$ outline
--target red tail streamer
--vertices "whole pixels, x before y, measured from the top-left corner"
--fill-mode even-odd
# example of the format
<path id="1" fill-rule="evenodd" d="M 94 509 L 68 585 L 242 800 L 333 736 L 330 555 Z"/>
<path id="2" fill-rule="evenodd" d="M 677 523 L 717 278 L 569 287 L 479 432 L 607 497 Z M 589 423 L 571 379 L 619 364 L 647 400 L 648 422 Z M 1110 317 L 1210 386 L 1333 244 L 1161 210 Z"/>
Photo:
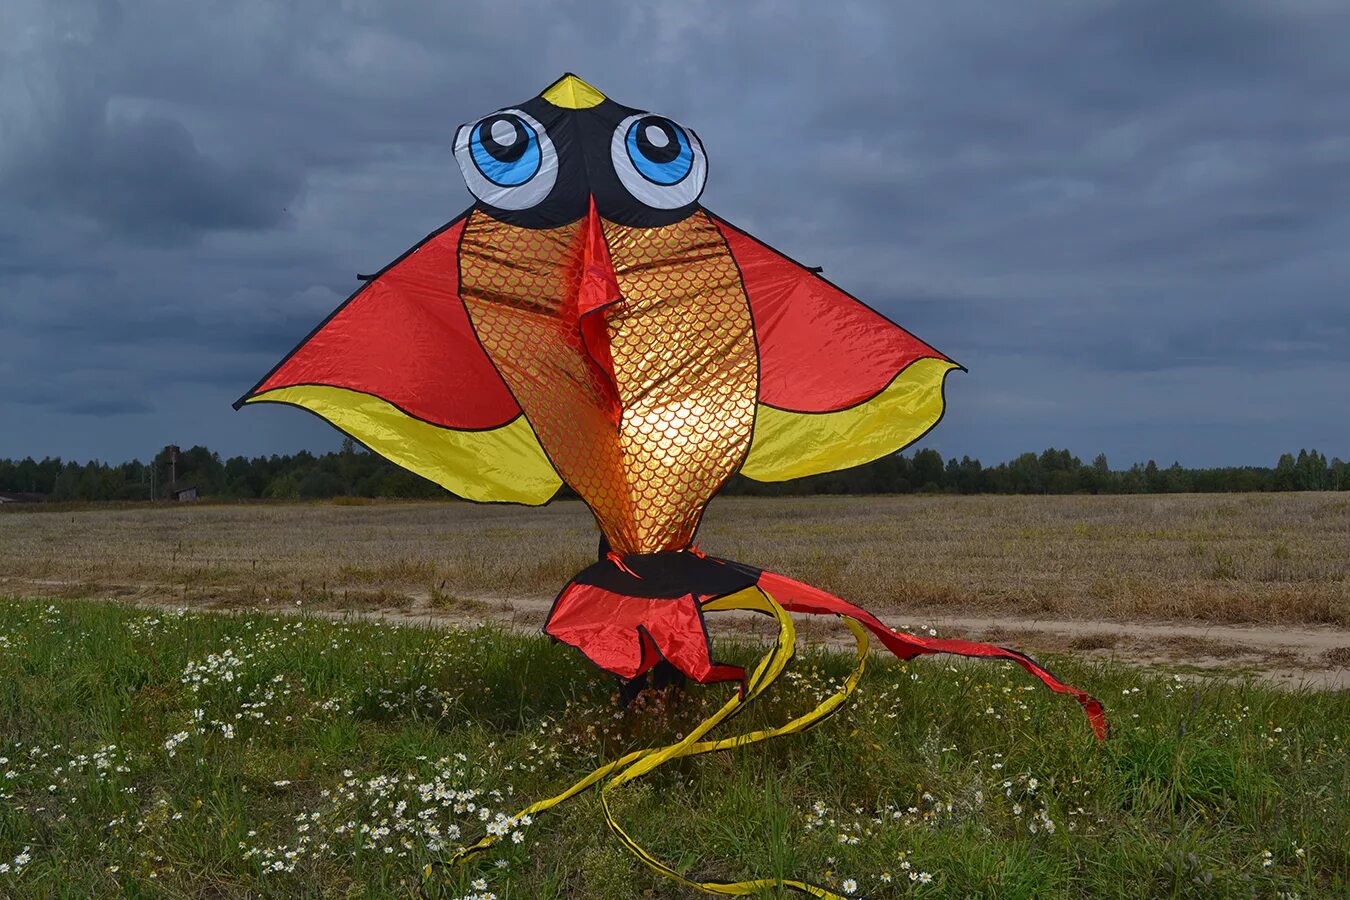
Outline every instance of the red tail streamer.
<path id="1" fill-rule="evenodd" d="M 929 638 L 893 630 L 869 612 L 825 591 L 776 573 L 764 571 L 759 578 L 759 585 L 790 611 L 819 614 L 838 614 L 854 618 L 870 629 L 893 654 L 902 659 L 911 659 L 919 655 L 945 653 L 970 657 L 1004 659 L 1011 660 L 1036 677 L 1054 692 L 1073 696 L 1083 708 L 1098 739 L 1105 740 L 1109 735 L 1109 727 L 1102 703 L 1085 692 L 1064 683 L 1025 654 L 995 645 L 962 640 Z"/>

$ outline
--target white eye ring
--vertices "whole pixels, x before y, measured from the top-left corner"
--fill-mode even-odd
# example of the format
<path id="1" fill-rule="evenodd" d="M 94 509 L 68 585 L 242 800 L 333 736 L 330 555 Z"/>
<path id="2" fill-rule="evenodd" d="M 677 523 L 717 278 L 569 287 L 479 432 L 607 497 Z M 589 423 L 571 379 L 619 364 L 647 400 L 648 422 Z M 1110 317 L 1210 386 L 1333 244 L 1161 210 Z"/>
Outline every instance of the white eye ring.
<path id="1" fill-rule="evenodd" d="M 628 117 L 621 121 L 614 131 L 611 142 L 611 158 L 616 175 L 630 194 L 644 205 L 659 209 L 677 209 L 695 202 L 701 194 L 706 180 L 707 171 L 706 158 L 700 141 L 692 131 L 660 116 L 688 140 L 688 148 L 692 155 L 688 171 L 673 183 L 663 184 L 641 173 L 630 155 L 629 133 L 640 120 L 652 117 L 652 113 L 639 113 Z"/>
<path id="2" fill-rule="evenodd" d="M 546 130 L 535 118 L 518 109 L 505 109 L 470 124 L 460 126 L 455 136 L 454 153 L 468 188 L 475 197 L 488 205 L 507 210 L 522 210 L 536 206 L 550 194 L 557 179 L 558 161 L 555 148 Z M 475 129 L 486 119 L 504 115 L 516 117 L 533 132 L 533 138 L 537 140 L 539 159 L 538 167 L 528 179 L 518 184 L 501 184 L 489 179 L 480 169 L 474 158 L 474 152 L 470 145 Z"/>

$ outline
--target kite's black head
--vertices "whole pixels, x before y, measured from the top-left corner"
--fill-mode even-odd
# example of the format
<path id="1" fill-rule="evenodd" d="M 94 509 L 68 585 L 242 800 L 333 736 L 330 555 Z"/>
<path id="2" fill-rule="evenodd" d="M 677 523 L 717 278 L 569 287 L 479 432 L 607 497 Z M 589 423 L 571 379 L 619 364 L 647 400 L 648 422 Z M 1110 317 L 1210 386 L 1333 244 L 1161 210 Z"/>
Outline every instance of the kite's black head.
<path id="1" fill-rule="evenodd" d="M 484 210 L 504 222 L 531 228 L 552 228 L 585 217 L 593 197 L 598 214 L 613 222 L 636 227 L 655 227 L 683 220 L 695 210 L 707 176 L 706 158 L 697 134 L 665 117 L 619 105 L 570 73 L 530 100 L 515 107 L 505 108 L 458 128 L 453 148 L 468 187 Z"/>

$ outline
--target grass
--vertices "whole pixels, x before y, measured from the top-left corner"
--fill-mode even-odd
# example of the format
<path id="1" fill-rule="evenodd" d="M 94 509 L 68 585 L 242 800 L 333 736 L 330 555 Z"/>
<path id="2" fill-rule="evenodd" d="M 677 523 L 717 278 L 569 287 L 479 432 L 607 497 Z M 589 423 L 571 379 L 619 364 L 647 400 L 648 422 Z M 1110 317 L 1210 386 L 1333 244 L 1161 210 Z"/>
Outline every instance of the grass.
<path id="1" fill-rule="evenodd" d="M 699 539 L 708 552 L 783 571 L 880 611 L 1108 620 L 1169 620 L 1233 623 L 1350 625 L 1350 502 L 1342 492 L 1269 495 L 719 498 L 711 506 Z M 430 598 L 549 600 L 576 571 L 594 560 L 596 530 L 583 505 L 562 501 L 541 509 L 429 502 L 122 506 L 68 509 L 3 508 L 0 517 L 0 591 L 31 596 L 121 596 L 158 602 L 252 606 L 270 602 L 348 608 L 437 606 Z"/>
<path id="2" fill-rule="evenodd" d="M 626 750 L 671 741 L 721 703 L 726 687 L 645 696 L 625 711 L 613 704 L 611 684 L 567 647 L 493 628 L 442 630 L 264 614 L 163 613 L 103 602 L 0 599 L 0 856 L 2 897 L 416 897 L 422 864 L 477 836 L 483 827 Z M 1014 667 L 929 660 L 907 664 L 874 657 L 856 702 L 818 729 L 755 748 L 671 764 L 616 794 L 619 819 L 658 856 L 699 877 L 798 876 L 880 897 L 1342 897 L 1350 890 L 1350 694 L 1277 691 L 1251 684 L 1185 682 L 1125 668 L 1053 660 L 1061 675 L 1106 699 L 1117 730 L 1111 742 L 1095 743 L 1075 703 L 1050 694 Z M 509 830 L 521 835 L 436 887 L 446 896 L 662 898 L 686 896 L 627 856 L 606 831 L 593 794 Z M 776 722 L 809 707 L 848 670 L 845 656 L 815 651 L 797 659 L 783 681 L 733 725 L 742 730 Z M 719 644 L 724 656 L 749 662 L 762 648 Z"/>

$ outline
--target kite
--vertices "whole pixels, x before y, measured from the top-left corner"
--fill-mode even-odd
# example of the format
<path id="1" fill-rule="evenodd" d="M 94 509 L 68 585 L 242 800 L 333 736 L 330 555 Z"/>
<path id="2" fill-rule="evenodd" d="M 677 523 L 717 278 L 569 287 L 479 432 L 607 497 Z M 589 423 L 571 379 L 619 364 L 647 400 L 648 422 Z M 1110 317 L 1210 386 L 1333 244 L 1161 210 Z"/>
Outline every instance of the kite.
<path id="1" fill-rule="evenodd" d="M 698 134 L 668 117 L 621 105 L 569 73 L 534 98 L 458 128 L 452 149 L 475 203 L 372 277 L 234 405 L 283 402 L 317 414 L 375 452 L 471 501 L 543 505 L 566 484 L 588 505 L 602 534 L 597 560 L 560 590 L 543 630 L 631 685 L 665 672 L 703 683 L 732 682 L 739 688 L 723 708 L 674 745 L 629 754 L 521 814 L 538 812 L 608 778 L 600 796 L 673 758 L 727 749 L 803 730 L 835 711 L 858 684 L 871 635 L 901 660 L 935 652 L 1010 660 L 1083 706 L 1098 738 L 1107 732 L 1101 704 L 1012 649 L 898 632 L 854 603 L 785 576 L 705 554 L 693 542 L 706 505 L 735 473 L 769 483 L 857 466 L 898 451 L 926 434 L 943 415 L 945 379 L 960 366 L 829 281 L 700 205 L 709 165 Z M 858 665 L 839 691 L 814 710 L 778 728 L 714 741 L 704 736 L 768 688 L 789 662 L 795 642 L 791 613 L 840 615 L 858 642 Z M 774 648 L 750 671 L 714 660 L 704 616 L 733 608 L 772 615 L 780 629 Z M 604 801 L 608 826 L 629 850 L 661 874 L 711 894 L 742 895 L 779 885 L 822 897 L 839 896 L 817 885 L 793 881 L 693 882 L 644 851 L 614 819 Z M 456 861 L 493 843 L 487 839 L 458 853 Z"/>

